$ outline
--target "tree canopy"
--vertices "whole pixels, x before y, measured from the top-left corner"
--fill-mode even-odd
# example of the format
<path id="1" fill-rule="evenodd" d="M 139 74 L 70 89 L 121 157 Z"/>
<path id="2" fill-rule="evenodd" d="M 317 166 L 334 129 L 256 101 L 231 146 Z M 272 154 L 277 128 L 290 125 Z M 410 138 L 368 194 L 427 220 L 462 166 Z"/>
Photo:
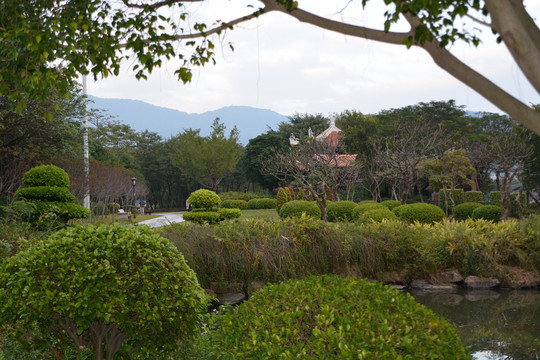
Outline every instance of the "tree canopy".
<path id="1" fill-rule="evenodd" d="M 136 78 L 144 78 L 167 60 L 180 59 L 180 65 L 174 74 L 185 83 L 191 79 L 191 69 L 214 61 L 215 38 L 234 26 L 271 12 L 284 13 L 302 22 L 342 34 L 410 48 L 414 46 L 425 49 L 439 67 L 476 91 L 520 123 L 540 135 L 540 114 L 524 103 L 466 64 L 448 50 L 456 41 L 479 45 L 481 28 L 493 31 L 499 41 L 505 44 L 517 65 L 536 90 L 540 91 L 540 30 L 522 1 L 474 0 L 427 1 L 423 0 L 384 0 L 386 10 L 383 30 L 368 28 L 343 17 L 337 20 L 301 9 L 304 3 L 291 0 L 261 0 L 246 7 L 247 11 L 226 21 L 196 17 L 205 11 L 189 7 L 194 2 L 205 3 L 205 0 L 124 0 L 112 3 L 104 0 L 57 1 L 37 0 L 2 0 L 0 5 L 0 93 L 15 101 L 19 111 L 25 108 L 27 98 L 43 99 L 49 95 L 51 87 L 64 91 L 77 80 L 78 75 L 92 73 L 95 77 L 117 75 L 122 63 L 132 63 Z M 395 31 L 397 20 L 403 20 L 410 26 L 408 31 Z M 378 0 L 361 0 L 362 6 Z"/>

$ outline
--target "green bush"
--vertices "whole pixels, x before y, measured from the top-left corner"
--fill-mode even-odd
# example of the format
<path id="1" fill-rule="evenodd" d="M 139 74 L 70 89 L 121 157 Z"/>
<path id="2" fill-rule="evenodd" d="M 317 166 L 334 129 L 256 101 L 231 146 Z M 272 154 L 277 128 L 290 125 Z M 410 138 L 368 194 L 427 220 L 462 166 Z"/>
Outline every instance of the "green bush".
<path id="1" fill-rule="evenodd" d="M 222 220 L 239 218 L 241 216 L 242 212 L 240 209 L 236 208 L 223 208 L 218 210 L 218 214 L 219 214 Z"/>
<path id="2" fill-rule="evenodd" d="M 454 219 L 457 220 L 466 220 L 467 218 L 471 218 L 473 211 L 477 208 L 484 205 L 480 204 L 482 203 L 472 202 L 466 202 L 456 206 L 454 210 Z"/>
<path id="3" fill-rule="evenodd" d="M 454 206 L 456 206 L 464 202 L 464 189 L 439 189 L 439 195 L 438 206 L 446 212 L 451 213 L 452 207 L 452 199 L 451 197 L 453 193 Z"/>
<path id="4" fill-rule="evenodd" d="M 449 323 L 412 298 L 386 286 L 357 279 L 334 276 L 321 276 L 267 286 L 237 308 L 217 316 L 215 330 L 210 332 L 206 338 L 210 353 L 208 359 L 395 359 L 470 359 L 454 329 Z"/>
<path id="5" fill-rule="evenodd" d="M 288 202 L 292 201 L 292 197 L 288 188 L 282 188 L 280 187 L 277 194 L 277 205 L 276 209 L 279 215 L 282 205 Z"/>
<path id="6" fill-rule="evenodd" d="M 228 192 L 220 193 L 219 196 L 222 201 L 229 200 L 243 200 L 247 202 L 252 199 L 261 198 L 265 198 L 269 197 L 269 194 L 265 193 L 243 192 L 232 191 Z"/>
<path id="7" fill-rule="evenodd" d="M 465 202 L 482 203 L 483 203 L 483 193 L 480 191 L 466 191 L 465 194 Z"/>
<path id="8" fill-rule="evenodd" d="M 312 217 L 317 219 L 321 219 L 321 210 L 315 202 L 311 202 L 303 200 L 297 200 L 295 201 L 290 201 L 283 204 L 280 211 L 279 216 L 283 219 L 291 217 L 302 217 L 304 213 L 305 216 Z"/>
<path id="9" fill-rule="evenodd" d="M 489 193 L 489 204 L 492 205 L 496 206 L 500 206 L 501 198 L 501 192 L 499 191 L 493 191 Z"/>
<path id="10" fill-rule="evenodd" d="M 366 201 L 362 202 L 361 202 L 357 205 L 355 207 L 352 211 L 352 217 L 354 220 L 358 219 L 362 216 L 365 211 L 376 209 L 386 209 L 386 207 L 376 202 Z"/>
<path id="11" fill-rule="evenodd" d="M 275 209 L 277 206 L 277 201 L 276 199 L 268 198 L 260 198 L 256 199 L 253 199 L 249 200 L 248 205 L 248 209 Z"/>
<path id="12" fill-rule="evenodd" d="M 53 165 L 43 165 L 32 168 L 24 174 L 22 182 L 25 187 L 47 186 L 56 187 L 62 187 L 67 188 L 70 186 L 70 182 L 68 174 L 62 169 Z"/>
<path id="13" fill-rule="evenodd" d="M 244 200 L 226 200 L 221 203 L 221 208 L 236 209 L 238 209 L 243 210 L 248 208 L 248 203 Z"/>
<path id="14" fill-rule="evenodd" d="M 215 206 L 220 206 L 221 200 L 218 195 L 214 192 L 209 190 L 204 189 L 200 189 L 191 193 L 188 199 L 188 203 L 196 207 L 207 209 L 207 210 Z"/>
<path id="15" fill-rule="evenodd" d="M 23 182 L 27 187 L 21 188 L 16 191 L 16 199 L 30 201 L 35 205 L 35 210 L 32 215 L 26 219 L 39 228 L 48 228 L 61 226 L 70 219 L 81 218 L 86 218 L 90 216 L 89 210 L 75 203 L 75 197 L 68 191 L 69 181 L 69 177 L 65 171 L 52 165 L 34 167 L 26 173 L 23 178 Z"/>
<path id="16" fill-rule="evenodd" d="M 385 208 L 376 208 L 378 209 L 373 209 L 365 211 L 361 216 L 359 220 L 363 222 L 370 221 L 376 222 L 380 222 L 384 220 L 397 220 L 397 216 L 389 209 Z"/>
<path id="17" fill-rule="evenodd" d="M 326 208 L 328 221 L 332 222 L 341 221 L 352 221 L 353 219 L 352 213 L 357 204 L 351 201 L 340 201 L 338 202 L 327 202 Z"/>
<path id="18" fill-rule="evenodd" d="M 400 206 L 401 204 L 401 202 L 397 200 L 385 200 L 380 203 L 380 204 L 386 207 L 390 210 L 392 210 L 396 207 Z"/>
<path id="19" fill-rule="evenodd" d="M 93 351 L 96 359 L 112 358 L 117 352 L 138 354 L 176 350 L 180 341 L 185 341 L 197 333 L 200 316 L 206 309 L 207 297 L 198 283 L 195 273 L 189 268 L 180 252 L 168 241 L 146 227 L 118 226 L 77 226 L 62 230 L 5 260 L 0 269 L 0 321 L 3 335 L 7 327 L 16 325 L 26 329 L 43 339 L 34 345 L 47 343 L 80 352 L 79 346 Z M 23 341 L 18 335 L 14 340 Z"/>
<path id="20" fill-rule="evenodd" d="M 497 222 L 499 221 L 501 217 L 501 213 L 500 206 L 492 205 L 483 205 L 479 207 L 478 207 L 472 212 L 471 217 L 473 219 L 482 219 Z"/>
<path id="21" fill-rule="evenodd" d="M 511 193 L 510 196 L 511 200 L 511 204 L 512 210 L 511 208 L 510 216 L 515 217 L 519 217 L 519 209 L 516 200 L 518 193 Z M 501 197 L 501 191 L 491 191 L 489 198 L 489 204 L 500 207 Z M 523 194 L 520 198 L 520 202 L 524 212 L 527 208 L 526 203 L 526 196 Z"/>
<path id="22" fill-rule="evenodd" d="M 392 211 L 399 219 L 401 216 L 401 212 L 404 206 L 405 205 L 401 205 L 394 207 L 392 210 Z"/>
<path id="23" fill-rule="evenodd" d="M 423 203 L 416 203 L 412 204 L 403 205 L 396 214 L 400 219 L 411 223 L 418 222 L 426 224 L 430 224 L 444 220 L 446 216 L 443 210 L 439 207 L 431 204 Z M 394 210 L 399 209 L 395 208 Z"/>
<path id="24" fill-rule="evenodd" d="M 219 212 L 215 211 L 191 211 L 182 215 L 184 220 L 195 223 L 200 224 L 204 224 L 206 223 L 211 225 L 216 224 L 223 220 Z"/>
<path id="25" fill-rule="evenodd" d="M 76 198 L 71 194 L 67 188 L 60 187 L 44 186 L 37 186 L 33 187 L 22 188 L 18 189 L 15 194 L 17 198 L 24 200 L 39 200 L 48 201 L 71 202 L 75 202 Z"/>

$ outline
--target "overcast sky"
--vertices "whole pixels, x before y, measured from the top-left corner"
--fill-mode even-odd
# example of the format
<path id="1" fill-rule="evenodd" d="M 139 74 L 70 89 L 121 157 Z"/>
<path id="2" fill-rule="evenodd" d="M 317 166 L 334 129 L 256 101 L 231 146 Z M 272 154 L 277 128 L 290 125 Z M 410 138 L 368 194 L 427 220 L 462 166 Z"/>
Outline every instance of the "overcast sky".
<path id="1" fill-rule="evenodd" d="M 425 51 L 344 36 L 301 23 L 288 15 L 269 13 L 227 33 L 226 42 L 234 43 L 234 52 L 225 47 L 218 49 L 217 64 L 195 69 L 192 83 L 185 85 L 174 78 L 175 63 L 171 62 L 145 80 L 137 81 L 126 63 L 118 77 L 88 82 L 88 93 L 97 97 L 134 99 L 190 113 L 199 113 L 231 105 L 243 105 L 273 110 L 284 115 L 296 113 L 319 113 L 327 115 L 345 110 L 358 110 L 366 114 L 428 101 L 455 99 L 458 105 L 465 105 L 468 110 L 501 112 L 475 92 L 436 66 Z M 493 36 L 485 36 L 479 48 L 466 45 L 455 46 L 451 51 L 465 62 L 526 103 L 540 103 L 540 97 L 520 72 L 503 44 L 496 44 Z M 341 13 L 339 1 L 319 0 L 299 0 L 300 7 L 315 11 L 319 14 L 338 19 L 344 16 L 348 21 L 362 25 L 382 27 L 381 9 L 374 7 L 365 10 L 351 6 Z M 244 14 L 252 10 L 246 7 L 248 0 L 212 0 L 192 9 L 205 16 L 228 20 L 233 19 L 235 13 Z M 540 0 L 528 0 L 528 9 L 535 19 L 540 18 Z M 484 34 L 490 34 L 490 30 L 484 29 Z"/>

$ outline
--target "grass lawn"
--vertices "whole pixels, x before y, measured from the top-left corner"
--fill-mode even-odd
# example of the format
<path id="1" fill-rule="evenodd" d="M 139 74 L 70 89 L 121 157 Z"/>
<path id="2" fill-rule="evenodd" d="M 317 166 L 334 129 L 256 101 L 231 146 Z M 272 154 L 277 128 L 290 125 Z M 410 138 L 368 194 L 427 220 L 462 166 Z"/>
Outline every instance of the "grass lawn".
<path id="1" fill-rule="evenodd" d="M 242 210 L 242 214 L 240 218 L 241 219 L 246 219 L 261 218 L 267 220 L 275 220 L 279 219 L 279 216 L 276 210 L 277 209 L 263 209 L 255 210 L 245 209 L 247 210 Z"/>

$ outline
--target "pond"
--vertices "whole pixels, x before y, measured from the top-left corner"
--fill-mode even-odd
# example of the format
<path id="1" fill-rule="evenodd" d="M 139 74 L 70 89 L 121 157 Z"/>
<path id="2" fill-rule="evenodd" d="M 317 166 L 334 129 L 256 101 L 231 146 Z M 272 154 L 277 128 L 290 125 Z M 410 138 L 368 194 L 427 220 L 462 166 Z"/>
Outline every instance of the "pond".
<path id="1" fill-rule="evenodd" d="M 523 360 L 540 359 L 540 290 L 507 290 L 503 289 L 495 291 L 491 290 L 474 291 L 438 292 L 419 291 L 411 290 L 410 294 L 419 302 L 425 305 L 455 325 L 464 345 L 469 348 L 469 352 L 475 360 Z"/>

